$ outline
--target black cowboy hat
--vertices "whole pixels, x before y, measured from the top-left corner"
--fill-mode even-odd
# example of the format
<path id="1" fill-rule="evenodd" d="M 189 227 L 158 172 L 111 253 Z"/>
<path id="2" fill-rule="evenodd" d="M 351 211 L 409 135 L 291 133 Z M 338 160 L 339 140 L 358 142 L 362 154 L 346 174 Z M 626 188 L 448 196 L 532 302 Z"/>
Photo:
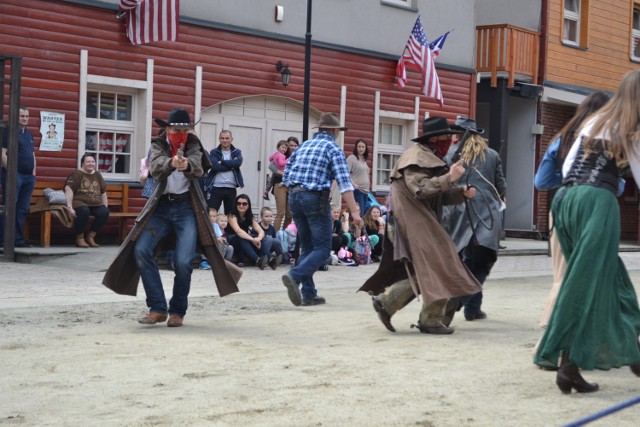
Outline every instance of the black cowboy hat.
<path id="1" fill-rule="evenodd" d="M 348 128 L 341 126 L 338 118 L 336 114 L 332 113 L 323 113 L 320 118 L 319 124 L 318 124 L 317 128 L 334 129 L 338 129 L 342 131 L 348 130 Z"/>
<path id="2" fill-rule="evenodd" d="M 476 134 L 483 134 L 485 130 L 481 128 L 477 128 L 476 121 L 472 119 L 465 117 L 458 117 L 455 122 L 455 125 Z"/>
<path id="3" fill-rule="evenodd" d="M 162 127 L 194 127 L 189 114 L 186 110 L 182 109 L 174 109 L 169 113 L 167 121 L 157 118 L 156 117 L 155 121 L 158 125 Z"/>
<path id="4" fill-rule="evenodd" d="M 462 128 L 455 125 L 450 125 L 445 117 L 435 116 L 424 119 L 422 126 L 422 135 L 412 140 L 413 142 L 426 143 L 432 137 L 449 134 L 463 134 L 465 130 Z"/>

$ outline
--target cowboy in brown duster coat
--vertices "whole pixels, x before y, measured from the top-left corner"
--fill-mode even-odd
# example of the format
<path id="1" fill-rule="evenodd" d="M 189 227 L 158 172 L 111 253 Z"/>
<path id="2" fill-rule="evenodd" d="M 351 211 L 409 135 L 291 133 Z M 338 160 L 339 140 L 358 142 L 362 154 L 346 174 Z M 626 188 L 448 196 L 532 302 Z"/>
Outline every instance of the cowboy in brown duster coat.
<path id="1" fill-rule="evenodd" d="M 475 189 L 455 185 L 455 181 L 464 173 L 464 168 L 458 164 L 453 165 L 450 171 L 443 159 L 451 143 L 451 133 L 463 133 L 459 128 L 451 128 L 444 117 L 426 118 L 423 124 L 423 135 L 413 140 L 417 142 L 400 157 L 391 174 L 391 188 L 386 237 L 384 241 L 382 260 L 376 273 L 368 279 L 360 289 L 373 295 L 373 305 L 385 327 L 395 333 L 389 318 L 418 295 L 422 295 L 423 305 L 417 326 L 422 333 L 449 334 L 455 330 L 449 327 L 457 301 L 456 297 L 474 294 L 480 290 L 480 285 L 458 258 L 456 247 L 439 222 L 443 205 L 462 203 L 465 197 L 472 198 L 475 194 Z M 448 308 L 447 303 L 453 298 Z"/>
<path id="2" fill-rule="evenodd" d="M 148 225 L 159 205 L 167 202 L 167 197 L 171 200 L 171 194 L 166 194 L 169 176 L 176 170 L 173 164 L 174 153 L 164 131 L 160 136 L 152 140 L 149 174 L 159 182 L 137 219 L 133 228 L 121 246 L 115 259 L 106 272 L 102 284 L 119 294 L 136 296 L 140 277 L 140 270 L 134 253 L 136 242 Z M 180 196 L 176 203 L 183 200 L 191 205 L 197 229 L 197 243 L 201 248 L 212 267 L 213 277 L 221 297 L 238 291 L 237 284 L 242 274 L 242 270 L 224 259 L 217 246 L 213 229 L 209 219 L 207 205 L 198 179 L 210 168 L 209 157 L 196 136 L 188 132 L 184 145 L 177 156 L 189 163 L 183 174 L 187 178 L 188 188 L 185 193 L 172 196 Z M 166 311 L 154 311 L 155 307 L 150 306 L 151 310 L 149 314 L 138 321 L 144 324 L 151 324 L 166 320 L 167 316 Z M 167 128 L 172 125 L 172 115 L 177 111 L 185 116 L 177 120 L 176 126 L 191 127 L 191 122 L 185 110 L 173 110 L 169 116 L 169 124 L 160 120 L 155 121 Z M 173 314 L 169 306 L 170 321 L 167 326 L 182 326 L 183 313 Z M 170 235 L 158 244 L 158 248 L 162 246 L 164 241 L 169 240 Z M 150 304 L 148 291 L 146 304 Z M 188 295 L 188 282 L 185 291 Z M 174 298 L 176 287 L 174 281 Z M 159 285 L 154 283 L 154 288 Z"/>

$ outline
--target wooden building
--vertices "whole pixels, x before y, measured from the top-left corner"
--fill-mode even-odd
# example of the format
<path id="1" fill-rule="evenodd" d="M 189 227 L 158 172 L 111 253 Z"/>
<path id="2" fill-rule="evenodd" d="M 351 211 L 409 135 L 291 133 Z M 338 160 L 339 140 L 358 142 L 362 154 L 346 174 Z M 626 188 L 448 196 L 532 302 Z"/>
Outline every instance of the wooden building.
<path id="1" fill-rule="evenodd" d="M 21 103 L 31 108 L 30 128 L 39 144 L 40 112 L 64 113 L 64 141 L 60 151 L 46 151 L 36 147 L 38 179 L 62 181 L 78 166 L 80 157 L 86 152 L 96 153 L 100 170 L 108 181 L 130 183 L 130 209 L 141 209 L 144 203 L 137 182 L 138 166 L 148 150 L 150 138 L 157 133 L 153 118 L 165 118 L 173 107 L 187 108 L 198 122 L 195 130 L 208 150 L 215 147 L 220 129 L 232 129 L 235 145 L 243 150 L 245 189 L 256 209 L 268 203 L 261 198 L 266 178 L 268 159 L 279 139 L 302 134 L 305 2 L 290 0 L 281 1 L 290 18 L 283 23 L 274 23 L 273 6 L 264 2 L 235 1 L 185 2 L 181 5 L 179 40 L 133 46 L 125 36 L 123 20 L 116 18 L 118 0 L 3 0 L 0 4 L 0 53 L 22 57 Z M 458 61 L 459 51 L 472 53 L 474 44 L 473 20 L 447 42 L 452 46 L 451 63 L 447 63 L 446 46 L 437 65 L 446 104 L 441 108 L 434 100 L 421 96 L 420 74 L 410 70 L 408 85 L 400 91 L 394 81 L 395 67 L 421 5 L 426 11 L 426 0 L 385 0 L 369 3 L 360 16 L 348 14 L 351 5 L 340 2 L 317 3 L 313 22 L 318 34 L 313 38 L 310 103 L 310 119 L 312 127 L 322 112 L 337 112 L 349 129 L 339 140 L 349 154 L 357 137 L 370 142 L 373 190 L 383 195 L 388 188 L 388 174 L 426 115 L 443 115 L 452 120 L 458 115 L 474 116 L 476 82 L 471 53 Z M 436 36 L 434 28 L 452 28 L 455 5 L 444 6 L 442 10 L 423 19 L 429 36 Z M 280 61 L 291 70 L 291 82 L 285 87 L 275 65 Z M 53 243 L 69 242 L 70 234 L 66 229 L 56 228 Z M 342 34 L 318 20 L 330 16 L 333 24 L 343 19 Z M 385 32 L 371 22 L 392 22 Z M 352 29 L 362 25 L 357 37 Z M 115 240 L 115 226 L 110 229 Z"/>

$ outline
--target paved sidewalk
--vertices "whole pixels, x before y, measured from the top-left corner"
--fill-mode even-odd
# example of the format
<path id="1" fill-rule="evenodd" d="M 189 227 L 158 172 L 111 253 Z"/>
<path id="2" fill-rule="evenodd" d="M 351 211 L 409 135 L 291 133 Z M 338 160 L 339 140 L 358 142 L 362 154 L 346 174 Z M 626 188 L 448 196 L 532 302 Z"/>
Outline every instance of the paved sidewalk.
<path id="1" fill-rule="evenodd" d="M 31 256 L 32 264 L 0 262 L 0 308 L 14 308 L 132 301 L 137 299 L 144 308 L 144 291 L 140 283 L 137 297 L 118 295 L 101 285 L 103 274 L 117 252 L 118 246 L 103 246 L 95 249 L 78 249 L 74 247 L 40 248 L 20 249 L 20 256 Z M 498 260 L 488 281 L 497 279 L 551 276 L 550 258 L 546 255 L 547 242 L 543 241 L 520 239 L 508 239 L 502 242 L 507 248 L 500 251 Z M 320 294 L 327 289 L 351 288 L 355 291 L 376 270 L 377 264 L 366 266 L 351 267 L 333 266 L 326 272 L 316 272 L 316 281 Z M 285 300 L 286 293 L 280 278 L 289 267 L 281 266 L 275 271 L 268 269 L 262 271 L 255 267 L 245 267 L 243 276 L 239 284 L 240 294 L 249 294 L 265 292 L 281 292 Z M 197 270 L 193 273 L 190 297 L 218 296 L 211 271 Z M 629 270 L 640 270 L 640 248 L 636 245 L 624 244 L 621 248 L 621 257 Z M 172 286 L 173 271 L 160 270 L 168 295 Z"/>

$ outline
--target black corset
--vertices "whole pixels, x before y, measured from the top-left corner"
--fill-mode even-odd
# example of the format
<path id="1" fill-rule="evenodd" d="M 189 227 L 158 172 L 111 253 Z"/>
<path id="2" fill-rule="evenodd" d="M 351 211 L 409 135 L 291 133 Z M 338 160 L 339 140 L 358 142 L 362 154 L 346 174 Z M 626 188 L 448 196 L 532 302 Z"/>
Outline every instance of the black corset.
<path id="1" fill-rule="evenodd" d="M 568 174 L 563 180 L 563 185 L 568 186 L 583 185 L 587 185 L 608 190 L 617 196 L 620 172 L 614 159 L 605 152 L 602 139 L 594 141 L 594 151 L 586 156 L 583 148 L 582 141 L 575 159 Z"/>

